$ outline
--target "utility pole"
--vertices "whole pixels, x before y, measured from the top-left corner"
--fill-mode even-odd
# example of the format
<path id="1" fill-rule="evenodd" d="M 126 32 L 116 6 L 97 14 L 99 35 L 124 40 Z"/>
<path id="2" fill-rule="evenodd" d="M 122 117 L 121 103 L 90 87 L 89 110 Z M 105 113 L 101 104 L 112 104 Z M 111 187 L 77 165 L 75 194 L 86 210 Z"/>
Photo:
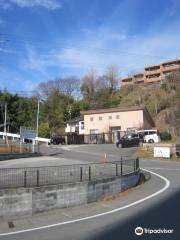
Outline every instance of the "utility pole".
<path id="1" fill-rule="evenodd" d="M 7 138 L 7 103 L 5 103 L 5 112 L 4 125 L 4 129 L 5 143 L 9 144 L 8 143 Z"/>
<path id="2" fill-rule="evenodd" d="M 5 102 L 5 112 L 4 125 L 4 136 L 6 136 L 7 129 L 6 129 L 7 115 L 7 104 Z"/>
<path id="3" fill-rule="evenodd" d="M 38 106 L 37 111 L 36 124 L 36 136 L 38 139 L 38 134 L 39 124 L 39 108 L 40 102 L 38 98 Z M 37 144 L 38 142 L 38 141 L 37 139 Z"/>

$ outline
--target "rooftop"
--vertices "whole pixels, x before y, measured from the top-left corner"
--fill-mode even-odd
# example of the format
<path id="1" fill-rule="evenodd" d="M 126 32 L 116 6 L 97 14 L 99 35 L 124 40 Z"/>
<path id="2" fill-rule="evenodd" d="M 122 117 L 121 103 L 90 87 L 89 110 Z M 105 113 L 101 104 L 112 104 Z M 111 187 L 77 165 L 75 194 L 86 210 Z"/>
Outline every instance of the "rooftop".
<path id="1" fill-rule="evenodd" d="M 82 116 L 83 115 L 96 114 L 102 113 L 117 112 L 133 111 L 141 110 L 145 110 L 147 108 L 143 106 L 138 107 L 136 106 L 132 107 L 121 107 L 111 108 L 97 109 L 93 109 L 85 111 L 81 111 Z"/>
<path id="2" fill-rule="evenodd" d="M 82 121 L 84 120 L 82 115 L 79 116 L 74 118 L 67 121 L 65 122 L 68 123 L 72 123 Z"/>

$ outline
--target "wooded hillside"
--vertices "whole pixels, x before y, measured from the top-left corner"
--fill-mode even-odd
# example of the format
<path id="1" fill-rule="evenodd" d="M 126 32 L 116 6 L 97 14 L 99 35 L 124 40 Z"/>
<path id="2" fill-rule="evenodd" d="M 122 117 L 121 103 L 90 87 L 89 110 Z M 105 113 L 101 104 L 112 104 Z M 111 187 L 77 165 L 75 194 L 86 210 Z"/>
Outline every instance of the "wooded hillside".
<path id="1" fill-rule="evenodd" d="M 119 85 L 119 78 L 117 69 L 112 66 L 107 69 L 104 75 L 99 76 L 93 71 L 88 72 L 82 79 L 78 79 L 75 77 L 61 78 L 41 83 L 36 90 L 36 94 L 29 98 L 20 96 L 16 94 L 11 94 L 6 91 L 0 92 L 0 101 L 1 105 L 0 120 L 0 124 L 2 125 L 4 121 L 4 104 L 7 103 L 7 122 L 9 122 L 9 131 L 14 132 L 18 132 L 21 126 L 36 127 L 37 101 L 40 100 L 39 132 L 39 136 L 48 137 L 54 132 L 59 133 L 63 133 L 65 124 L 66 121 L 79 115 L 81 110 L 113 107 L 120 106 L 146 106 L 155 121 L 157 128 L 161 131 L 165 131 L 170 132 L 174 139 L 180 139 L 180 71 L 170 75 L 166 79 L 162 84 L 142 85 L 131 85 L 120 88 Z M 3 126 L 1 126 L 1 131 L 3 131 Z"/>

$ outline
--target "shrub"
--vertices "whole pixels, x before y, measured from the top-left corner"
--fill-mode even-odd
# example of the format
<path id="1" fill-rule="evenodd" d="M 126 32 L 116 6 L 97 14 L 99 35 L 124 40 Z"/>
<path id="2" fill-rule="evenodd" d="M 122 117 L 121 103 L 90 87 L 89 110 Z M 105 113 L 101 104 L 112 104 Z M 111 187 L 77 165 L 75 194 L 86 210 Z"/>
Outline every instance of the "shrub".
<path id="1" fill-rule="evenodd" d="M 160 135 L 161 140 L 167 141 L 172 139 L 172 137 L 170 133 L 165 131 L 166 132 L 161 132 Z"/>

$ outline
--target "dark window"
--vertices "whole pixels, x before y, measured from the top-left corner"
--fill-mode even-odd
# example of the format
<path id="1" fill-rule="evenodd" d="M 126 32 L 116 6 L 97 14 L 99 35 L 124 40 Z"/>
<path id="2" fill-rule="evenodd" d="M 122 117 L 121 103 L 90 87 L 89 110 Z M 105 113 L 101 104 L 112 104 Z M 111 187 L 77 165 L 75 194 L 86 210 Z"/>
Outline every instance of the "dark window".
<path id="1" fill-rule="evenodd" d="M 84 130 L 84 122 L 82 122 L 81 125 L 81 130 Z"/>
<path id="2" fill-rule="evenodd" d="M 154 131 L 149 131 L 149 134 L 156 134 L 158 132 Z"/>
<path id="3" fill-rule="evenodd" d="M 132 136 L 131 134 L 132 138 L 138 138 L 138 134 L 132 134 Z"/>

